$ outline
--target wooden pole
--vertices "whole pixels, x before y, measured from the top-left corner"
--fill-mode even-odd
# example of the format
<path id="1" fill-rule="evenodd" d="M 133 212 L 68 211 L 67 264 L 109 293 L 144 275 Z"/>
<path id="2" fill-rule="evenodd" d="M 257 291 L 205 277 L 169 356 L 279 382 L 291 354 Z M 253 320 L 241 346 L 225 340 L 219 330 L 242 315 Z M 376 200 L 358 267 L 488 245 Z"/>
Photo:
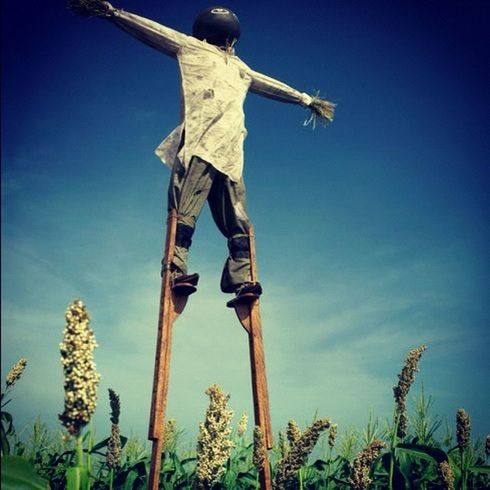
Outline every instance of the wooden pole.
<path id="1" fill-rule="evenodd" d="M 157 339 L 155 359 L 154 376 L 148 437 L 153 443 L 148 490 L 158 490 L 164 432 L 164 423 L 168 392 L 173 322 L 183 310 L 187 300 L 187 296 L 179 296 L 172 293 L 170 268 L 174 253 L 177 222 L 177 211 L 173 209 L 169 212 L 167 223 L 166 241 L 163 264 Z"/>
<path id="2" fill-rule="evenodd" d="M 258 299 L 249 304 L 235 304 L 235 310 L 239 320 L 242 325 L 247 332 L 249 337 L 249 347 L 251 370 L 252 389 L 253 395 L 255 425 L 260 427 L 264 436 L 264 442 L 266 449 L 272 449 L 273 445 L 273 440 L 270 416 L 269 402 L 262 334 L 262 328 L 259 303 Z M 270 470 L 267 451 L 266 452 L 263 466 L 259 471 L 260 488 L 263 490 L 271 490 L 272 486 Z M 253 282 L 257 282 L 255 243 L 253 226 L 251 226 L 249 232 L 251 272 L 251 278 Z"/>

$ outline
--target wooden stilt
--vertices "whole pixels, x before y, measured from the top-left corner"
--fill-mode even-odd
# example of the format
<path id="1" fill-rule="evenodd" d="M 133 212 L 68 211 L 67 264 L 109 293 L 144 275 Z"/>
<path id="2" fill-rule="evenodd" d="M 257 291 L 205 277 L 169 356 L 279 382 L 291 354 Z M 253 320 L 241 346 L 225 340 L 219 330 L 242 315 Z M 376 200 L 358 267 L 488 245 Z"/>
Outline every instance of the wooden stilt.
<path id="1" fill-rule="evenodd" d="M 264 438 L 264 444 L 267 450 L 273 448 L 273 441 L 270 414 L 268 393 L 263 344 L 259 301 L 255 300 L 250 304 L 237 304 L 234 306 L 238 319 L 248 334 L 249 338 L 249 346 L 251 369 L 251 374 L 254 408 L 255 424 L 261 428 Z M 269 462 L 267 452 L 262 469 L 259 472 L 259 476 L 260 486 L 262 490 L 271 490 L 272 486 Z M 254 283 L 257 279 L 256 265 L 255 242 L 253 229 L 252 225 L 249 231 L 250 249 L 251 271 L 251 278 Z"/>
<path id="2" fill-rule="evenodd" d="M 168 217 L 160 301 L 160 305 L 151 410 L 148 437 L 152 442 L 152 452 L 148 490 L 158 490 L 164 434 L 164 422 L 168 392 L 173 323 L 186 306 L 187 296 L 180 296 L 173 293 L 171 286 L 170 269 L 174 252 L 177 221 L 177 211 L 172 210 Z M 243 327 L 248 332 L 255 421 L 255 425 L 261 427 L 266 449 L 271 449 L 273 445 L 266 375 L 259 302 L 255 300 L 250 304 L 235 304 L 235 311 Z M 272 490 L 272 485 L 268 455 L 266 451 L 263 467 L 258 471 L 261 490 Z M 252 226 L 249 231 L 251 270 L 252 281 L 257 281 L 254 232 Z"/>
<path id="3" fill-rule="evenodd" d="M 168 216 L 165 250 L 163 265 L 157 340 L 155 360 L 153 387 L 148 439 L 153 441 L 148 490 L 158 490 L 162 451 L 163 447 L 164 423 L 168 391 L 173 323 L 186 306 L 187 296 L 179 296 L 172 293 L 170 275 L 170 266 L 172 262 L 174 252 L 177 221 L 177 215 L 176 210 L 171 210 Z"/>

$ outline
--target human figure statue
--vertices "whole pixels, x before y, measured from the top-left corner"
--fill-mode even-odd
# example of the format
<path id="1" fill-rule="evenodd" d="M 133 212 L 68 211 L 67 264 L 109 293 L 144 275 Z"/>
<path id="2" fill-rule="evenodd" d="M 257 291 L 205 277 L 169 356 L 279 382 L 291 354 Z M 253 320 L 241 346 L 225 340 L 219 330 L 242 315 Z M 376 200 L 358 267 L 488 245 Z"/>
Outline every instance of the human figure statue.
<path id="1" fill-rule="evenodd" d="M 171 267 L 171 282 L 173 290 L 180 294 L 189 294 L 195 291 L 199 276 L 187 272 L 187 260 L 197 219 L 207 199 L 215 223 L 228 242 L 229 253 L 221 278 L 221 290 L 226 293 L 235 293 L 235 297 L 226 304 L 232 308 L 238 303 L 248 303 L 259 297 L 262 292 L 261 284 L 251 280 L 249 241 L 248 237 L 250 224 L 245 205 L 245 189 L 242 176 L 243 162 L 243 143 L 247 133 L 244 123 L 243 104 L 248 91 L 283 102 L 294 103 L 311 109 L 311 120 L 317 118 L 324 122 L 332 121 L 334 105 L 326 100 L 300 92 L 279 81 L 253 70 L 235 54 L 235 46 L 240 37 L 240 25 L 237 16 L 229 9 L 222 7 L 211 7 L 200 13 L 193 24 L 192 37 L 150 20 L 114 7 L 110 3 L 99 0 L 70 0 L 69 7 L 79 15 L 104 17 L 139 40 L 165 54 L 177 59 L 181 78 L 181 122 L 158 147 L 154 152 L 172 169 L 168 195 L 168 210 L 175 209 L 178 217 L 173 261 Z"/>

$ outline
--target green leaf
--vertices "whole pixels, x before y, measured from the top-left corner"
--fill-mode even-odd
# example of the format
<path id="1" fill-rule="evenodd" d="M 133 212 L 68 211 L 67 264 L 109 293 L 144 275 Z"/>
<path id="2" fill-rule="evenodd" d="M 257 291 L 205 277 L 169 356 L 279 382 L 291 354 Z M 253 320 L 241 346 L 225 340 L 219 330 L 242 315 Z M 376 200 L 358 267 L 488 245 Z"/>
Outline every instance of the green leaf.
<path id="1" fill-rule="evenodd" d="M 4 428 L 2 423 L 0 430 L 0 440 L 1 452 L 2 456 L 10 453 L 10 445 L 7 438 L 7 435 Z"/>
<path id="2" fill-rule="evenodd" d="M 419 458 L 440 463 L 444 461 L 448 461 L 448 456 L 443 450 L 424 445 L 416 444 L 409 444 L 399 443 L 396 449 Z"/>
<path id="3" fill-rule="evenodd" d="M 44 490 L 49 489 L 49 485 L 47 481 L 40 477 L 35 471 L 34 467 L 30 464 L 28 460 L 18 456 L 3 456 L 1 464 L 1 476 L 2 490 Z"/>
<path id="4" fill-rule="evenodd" d="M 124 490 L 131 490 L 133 489 L 133 485 L 135 481 L 138 477 L 139 476 L 135 471 L 131 470 L 128 474 L 124 483 L 124 486 L 121 488 Z"/>
<path id="5" fill-rule="evenodd" d="M 13 420 L 12 415 L 8 412 L 6 412 L 2 411 L 1 413 L 2 427 L 3 428 L 3 422 L 5 421 L 8 425 L 6 429 L 4 429 L 6 431 L 6 435 L 10 435 L 14 433 Z"/>
<path id="6" fill-rule="evenodd" d="M 477 473 L 490 474 L 490 466 L 486 465 L 477 465 L 473 466 L 470 466 L 469 469 L 472 472 Z"/>

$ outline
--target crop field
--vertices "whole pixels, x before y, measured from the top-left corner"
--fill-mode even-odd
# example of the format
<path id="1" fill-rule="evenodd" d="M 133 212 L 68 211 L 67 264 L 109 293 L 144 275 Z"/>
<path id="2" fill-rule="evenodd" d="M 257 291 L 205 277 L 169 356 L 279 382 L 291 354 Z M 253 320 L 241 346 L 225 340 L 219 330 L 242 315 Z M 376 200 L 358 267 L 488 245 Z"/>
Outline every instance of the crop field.
<path id="1" fill-rule="evenodd" d="M 393 387 L 394 400 L 393 419 L 385 421 L 371 414 L 365 428 L 344 429 L 335 423 L 335 413 L 323 418 L 315 417 L 307 427 L 300 427 L 293 419 L 275 437 L 275 445 L 268 455 L 274 489 L 462 489 L 490 489 L 490 436 L 482 437 L 471 433 L 471 417 L 463 407 L 454 414 L 454 422 L 443 426 L 442 419 L 432 413 L 432 398 L 421 390 L 413 406 L 406 401 L 427 346 L 411 348 L 401 364 L 397 385 Z M 96 391 L 100 377 L 92 357 L 96 342 L 85 305 L 77 299 L 65 312 L 66 325 L 60 349 L 65 381 L 65 407 L 59 418 L 62 427 L 57 431 L 50 430 L 40 419 L 20 431 L 8 406 L 15 394 L 15 383 L 21 383 L 28 360 L 22 358 L 8 371 L 1 397 L 2 488 L 6 489 L 142 489 L 147 488 L 151 455 L 146 443 L 120 433 L 119 418 L 125 402 L 110 388 L 108 394 L 112 414 L 107 421 L 107 437 L 96 441 L 90 420 L 96 408 L 97 396 L 107 396 Z M 172 419 L 165 422 L 160 489 L 260 489 L 258 470 L 263 466 L 265 453 L 262 433 L 259 427 L 249 427 L 249 417 L 244 413 L 234 425 L 228 396 L 216 384 L 208 388 L 209 405 L 199 426 L 198 440 L 191 448 L 185 444 L 177 421 Z"/>

